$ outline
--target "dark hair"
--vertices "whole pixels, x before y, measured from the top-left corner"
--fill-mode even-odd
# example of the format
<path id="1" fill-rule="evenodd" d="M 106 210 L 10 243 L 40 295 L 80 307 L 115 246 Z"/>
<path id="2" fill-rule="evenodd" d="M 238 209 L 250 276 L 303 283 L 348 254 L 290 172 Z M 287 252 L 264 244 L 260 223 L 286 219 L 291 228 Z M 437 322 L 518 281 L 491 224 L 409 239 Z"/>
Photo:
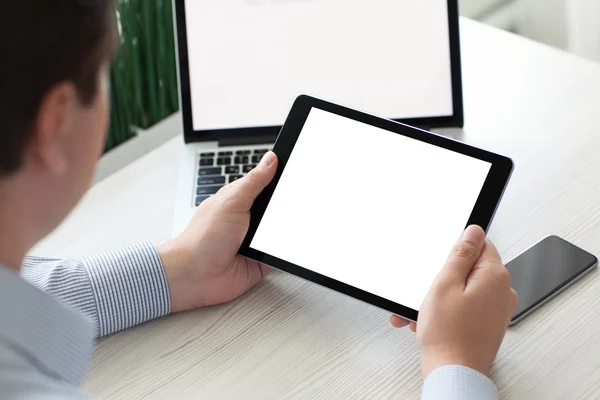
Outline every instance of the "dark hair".
<path id="1" fill-rule="evenodd" d="M 57 83 L 72 81 L 76 87 L 80 101 L 85 105 L 91 104 L 97 93 L 97 76 L 100 65 L 111 59 L 117 43 L 116 21 L 113 0 L 11 0 L 3 3 L 0 15 L 0 176 L 14 172 L 20 167 L 23 150 L 44 97 Z"/>

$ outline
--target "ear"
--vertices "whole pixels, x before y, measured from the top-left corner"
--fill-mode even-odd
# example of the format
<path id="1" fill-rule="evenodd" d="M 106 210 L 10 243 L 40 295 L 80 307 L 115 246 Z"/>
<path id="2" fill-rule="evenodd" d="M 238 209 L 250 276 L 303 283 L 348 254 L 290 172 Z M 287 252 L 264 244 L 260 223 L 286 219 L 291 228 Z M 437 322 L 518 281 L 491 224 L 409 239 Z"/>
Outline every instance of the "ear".
<path id="1" fill-rule="evenodd" d="M 76 90 L 73 84 L 65 82 L 57 85 L 50 90 L 43 99 L 33 125 L 29 144 L 30 154 L 37 163 L 53 174 L 62 175 L 68 168 L 67 144 L 68 134 L 73 124 L 78 103 Z"/>

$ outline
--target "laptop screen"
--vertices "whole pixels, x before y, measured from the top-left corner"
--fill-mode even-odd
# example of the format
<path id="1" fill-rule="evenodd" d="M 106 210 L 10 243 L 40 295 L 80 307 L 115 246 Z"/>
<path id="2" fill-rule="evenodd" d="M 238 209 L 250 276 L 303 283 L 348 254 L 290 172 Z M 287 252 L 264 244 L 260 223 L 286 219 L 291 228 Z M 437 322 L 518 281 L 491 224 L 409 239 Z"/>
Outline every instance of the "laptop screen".
<path id="1" fill-rule="evenodd" d="M 195 131 L 282 125 L 296 97 L 301 94 L 307 94 L 392 119 L 443 117 L 453 116 L 453 105 L 449 29 L 448 0 L 185 0 L 192 123 Z"/>

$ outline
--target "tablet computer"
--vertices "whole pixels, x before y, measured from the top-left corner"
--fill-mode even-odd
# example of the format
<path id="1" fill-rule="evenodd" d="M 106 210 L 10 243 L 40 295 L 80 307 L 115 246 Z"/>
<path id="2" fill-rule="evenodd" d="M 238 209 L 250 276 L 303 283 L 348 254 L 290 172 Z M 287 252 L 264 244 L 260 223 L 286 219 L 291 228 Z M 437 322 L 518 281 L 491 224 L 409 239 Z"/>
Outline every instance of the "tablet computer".
<path id="1" fill-rule="evenodd" d="M 250 226 L 239 253 L 247 257 L 371 304 L 413 321 L 417 320 L 419 309 L 431 285 L 443 266 L 456 240 L 468 225 L 476 224 L 487 230 L 512 172 L 513 164 L 509 158 L 425 131 L 307 96 L 300 96 L 295 102 L 274 146 L 279 162 L 275 178 L 259 196 L 252 207 Z"/>

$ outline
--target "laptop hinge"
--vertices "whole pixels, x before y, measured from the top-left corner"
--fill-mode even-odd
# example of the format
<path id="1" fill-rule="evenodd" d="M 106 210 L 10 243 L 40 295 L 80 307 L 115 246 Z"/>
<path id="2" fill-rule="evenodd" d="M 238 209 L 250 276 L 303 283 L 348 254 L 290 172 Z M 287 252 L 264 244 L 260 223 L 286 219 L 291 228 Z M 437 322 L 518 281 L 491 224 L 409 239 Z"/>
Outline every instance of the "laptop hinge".
<path id="1" fill-rule="evenodd" d="M 267 136 L 242 136 L 227 138 L 223 138 L 218 141 L 220 147 L 233 146 L 240 146 L 260 144 L 273 144 L 278 136 L 276 135 L 271 135 Z"/>

